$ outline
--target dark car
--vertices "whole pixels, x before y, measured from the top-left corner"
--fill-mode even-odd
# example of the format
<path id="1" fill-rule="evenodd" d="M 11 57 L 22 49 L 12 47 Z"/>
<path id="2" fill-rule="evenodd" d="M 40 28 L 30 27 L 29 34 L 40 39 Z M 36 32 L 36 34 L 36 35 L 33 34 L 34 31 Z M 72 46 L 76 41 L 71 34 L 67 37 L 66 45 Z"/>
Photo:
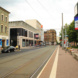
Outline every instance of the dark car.
<path id="1" fill-rule="evenodd" d="M 3 53 L 14 52 L 15 51 L 15 47 L 13 46 L 9 46 L 2 49 L 4 50 L 0 51 Z"/>

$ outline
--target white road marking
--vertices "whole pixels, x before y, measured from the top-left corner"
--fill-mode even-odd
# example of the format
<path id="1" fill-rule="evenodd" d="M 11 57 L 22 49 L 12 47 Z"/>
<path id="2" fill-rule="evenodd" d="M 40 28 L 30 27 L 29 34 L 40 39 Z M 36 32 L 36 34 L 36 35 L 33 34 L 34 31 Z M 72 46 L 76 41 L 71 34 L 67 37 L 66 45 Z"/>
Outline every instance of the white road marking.
<path id="1" fill-rule="evenodd" d="M 56 48 L 52 55 L 47 62 L 41 71 L 37 77 L 38 78 L 39 78 L 45 68 L 52 57 L 57 49 L 58 48 Z"/>
<path id="2" fill-rule="evenodd" d="M 52 70 L 49 78 L 56 78 L 57 65 L 58 61 L 59 48 L 59 46 L 57 52 L 55 59 L 55 60 L 53 64 Z"/>

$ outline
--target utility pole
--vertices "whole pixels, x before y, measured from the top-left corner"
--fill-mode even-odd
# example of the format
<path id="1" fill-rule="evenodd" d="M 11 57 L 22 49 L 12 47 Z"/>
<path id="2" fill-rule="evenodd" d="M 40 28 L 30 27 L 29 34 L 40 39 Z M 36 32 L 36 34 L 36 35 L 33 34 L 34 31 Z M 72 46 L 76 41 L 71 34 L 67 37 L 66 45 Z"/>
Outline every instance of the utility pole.
<path id="1" fill-rule="evenodd" d="M 62 14 L 62 48 L 64 48 L 64 37 L 63 26 L 63 12 Z"/>

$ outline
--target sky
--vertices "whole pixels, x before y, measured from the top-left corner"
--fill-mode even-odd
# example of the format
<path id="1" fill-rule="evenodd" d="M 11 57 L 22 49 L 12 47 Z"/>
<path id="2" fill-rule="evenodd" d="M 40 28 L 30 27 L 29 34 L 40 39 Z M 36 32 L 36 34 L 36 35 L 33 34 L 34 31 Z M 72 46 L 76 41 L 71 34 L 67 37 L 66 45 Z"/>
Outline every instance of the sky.
<path id="1" fill-rule="evenodd" d="M 74 8 L 76 4 L 78 1 L 78 0 L 0 0 L 0 6 L 4 8 L 10 12 L 9 17 L 9 21 L 18 21 L 22 20 L 23 21 L 33 19 L 37 19 L 43 26 L 44 31 L 47 30 L 51 29 L 55 29 L 58 37 L 59 35 L 60 30 L 61 32 L 62 22 L 62 12 L 63 14 L 63 25 L 64 27 L 66 23 L 69 24 L 74 20 Z"/>

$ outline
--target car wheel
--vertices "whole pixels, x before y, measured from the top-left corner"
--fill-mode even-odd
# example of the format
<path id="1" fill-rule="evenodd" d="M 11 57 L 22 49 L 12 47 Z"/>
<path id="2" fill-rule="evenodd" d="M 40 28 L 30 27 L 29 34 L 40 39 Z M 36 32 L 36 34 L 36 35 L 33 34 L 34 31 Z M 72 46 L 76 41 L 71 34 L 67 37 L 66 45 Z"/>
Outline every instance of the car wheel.
<path id="1" fill-rule="evenodd" d="M 13 50 L 14 52 L 16 51 L 14 50 Z"/>
<path id="2" fill-rule="evenodd" d="M 7 51 L 10 53 L 10 50 Z"/>

